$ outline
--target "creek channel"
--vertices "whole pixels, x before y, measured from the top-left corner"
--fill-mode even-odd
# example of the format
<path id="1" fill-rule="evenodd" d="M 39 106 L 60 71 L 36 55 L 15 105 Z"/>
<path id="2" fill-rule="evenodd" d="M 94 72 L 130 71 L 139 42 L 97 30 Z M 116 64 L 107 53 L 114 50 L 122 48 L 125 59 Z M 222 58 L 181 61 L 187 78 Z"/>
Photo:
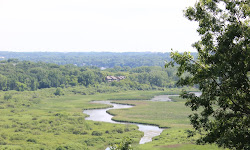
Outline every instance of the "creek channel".
<path id="1" fill-rule="evenodd" d="M 88 120 L 105 122 L 121 124 L 134 124 L 138 126 L 139 128 L 138 130 L 143 132 L 144 134 L 139 143 L 139 144 L 143 144 L 149 142 L 151 142 L 153 137 L 160 135 L 161 133 L 164 129 L 162 129 L 157 126 L 140 124 L 138 123 L 128 123 L 120 122 L 112 120 L 112 118 L 113 116 L 107 113 L 108 110 L 113 109 L 127 109 L 135 106 L 130 105 L 120 104 L 113 103 L 110 101 L 92 101 L 91 103 L 105 104 L 113 106 L 112 108 L 99 109 L 95 109 L 85 110 L 82 112 L 90 116 L 85 118 L 87 120 Z M 159 101 L 173 101 L 168 97 L 173 96 L 180 96 L 178 95 L 159 95 L 161 96 L 156 96 L 149 101 L 153 101 L 155 102 Z M 201 92 L 190 92 L 193 93 L 199 97 L 201 94 Z M 108 150 L 109 148 L 105 149 Z"/>
<path id="2" fill-rule="evenodd" d="M 128 123 L 120 122 L 112 120 L 112 118 L 113 116 L 107 113 L 108 110 L 113 109 L 127 109 L 135 106 L 129 105 L 112 103 L 111 101 L 93 101 L 90 103 L 94 103 L 111 105 L 114 107 L 110 108 L 100 109 L 95 109 L 85 110 L 82 112 L 90 116 L 85 118 L 87 120 L 88 120 L 105 122 L 123 124 L 134 124 L 138 126 L 139 128 L 138 130 L 143 132 L 144 134 L 139 143 L 139 144 L 143 144 L 149 142 L 151 142 L 153 137 L 160 135 L 161 133 L 164 129 L 162 129 L 157 126 L 140 124 L 136 123 Z M 161 96 L 157 96 L 150 100 L 151 101 L 170 101 L 172 100 L 168 97 L 171 96 L 179 96 L 177 95 L 159 95 Z"/>

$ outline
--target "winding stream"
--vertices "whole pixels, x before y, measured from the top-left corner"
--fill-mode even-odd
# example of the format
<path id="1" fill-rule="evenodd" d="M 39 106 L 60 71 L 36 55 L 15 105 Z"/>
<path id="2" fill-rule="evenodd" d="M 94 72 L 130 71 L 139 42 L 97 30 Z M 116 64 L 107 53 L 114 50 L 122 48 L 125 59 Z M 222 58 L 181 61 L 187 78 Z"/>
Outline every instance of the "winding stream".
<path id="1" fill-rule="evenodd" d="M 141 139 L 139 143 L 139 144 L 143 144 L 149 142 L 151 142 L 153 137 L 160 135 L 163 130 L 164 129 L 159 128 L 158 126 L 146 125 L 135 123 L 125 123 L 114 121 L 112 119 L 113 116 L 107 113 L 108 110 L 113 109 L 127 109 L 135 106 L 125 105 L 112 103 L 109 101 L 94 101 L 91 103 L 95 103 L 111 105 L 113 106 L 112 108 L 100 109 L 85 110 L 82 112 L 89 115 L 89 117 L 85 118 L 86 120 L 99 121 L 112 123 L 127 124 L 135 124 L 139 127 L 139 131 L 140 131 L 144 132 L 144 136 Z M 154 102 L 161 101 L 170 101 L 172 100 L 168 97 L 171 96 L 179 96 L 177 95 L 159 95 L 161 96 L 156 96 L 152 99 L 149 101 L 156 101 Z M 195 92 L 195 94 L 199 94 Z"/>
<path id="2" fill-rule="evenodd" d="M 112 108 L 100 109 L 84 110 L 83 113 L 87 114 L 90 116 L 86 118 L 86 120 L 99 121 L 112 123 L 127 124 L 135 124 L 139 127 L 139 131 L 140 131 L 144 132 L 144 136 L 141 139 L 139 143 L 139 144 L 143 144 L 152 141 L 152 138 L 156 136 L 160 135 L 163 130 L 163 129 L 160 128 L 156 126 L 149 125 L 145 125 L 133 123 L 125 123 L 114 121 L 110 118 L 114 117 L 106 112 L 106 111 L 110 109 L 121 109 L 134 107 L 135 106 L 128 105 L 116 104 L 112 103 L 109 101 L 94 101 L 91 103 L 96 103 L 112 105 L 114 106 Z"/>

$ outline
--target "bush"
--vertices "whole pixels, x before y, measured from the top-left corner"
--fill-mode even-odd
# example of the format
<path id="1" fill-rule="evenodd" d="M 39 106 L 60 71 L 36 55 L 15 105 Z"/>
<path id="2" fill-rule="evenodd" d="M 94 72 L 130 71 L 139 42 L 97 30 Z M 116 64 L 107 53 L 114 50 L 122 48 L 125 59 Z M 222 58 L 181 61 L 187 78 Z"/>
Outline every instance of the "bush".
<path id="1" fill-rule="evenodd" d="M 4 96 L 4 100 L 8 100 L 12 98 L 12 95 L 8 94 L 5 94 Z"/>
<path id="2" fill-rule="evenodd" d="M 54 94 L 56 95 L 60 95 L 58 96 L 63 95 L 64 95 L 63 90 L 62 92 L 62 88 L 57 88 Z"/>
<path id="3" fill-rule="evenodd" d="M 115 130 L 117 131 L 115 132 L 119 133 L 123 133 L 123 129 L 120 128 Z"/>
<path id="4" fill-rule="evenodd" d="M 28 142 L 36 143 L 37 141 L 34 139 L 27 139 L 27 143 Z"/>
<path id="5" fill-rule="evenodd" d="M 92 134 L 94 136 L 102 136 L 102 132 L 97 131 L 93 131 Z"/>
<path id="6" fill-rule="evenodd" d="M 0 145 L 7 145 L 7 143 L 1 139 L 0 140 Z"/>
<path id="7" fill-rule="evenodd" d="M 82 134 L 80 135 L 85 135 L 89 133 L 85 131 L 84 131 L 80 133 Z"/>
<path id="8" fill-rule="evenodd" d="M 78 134 L 82 133 L 78 130 L 76 130 L 72 132 L 74 133 L 72 134 Z"/>

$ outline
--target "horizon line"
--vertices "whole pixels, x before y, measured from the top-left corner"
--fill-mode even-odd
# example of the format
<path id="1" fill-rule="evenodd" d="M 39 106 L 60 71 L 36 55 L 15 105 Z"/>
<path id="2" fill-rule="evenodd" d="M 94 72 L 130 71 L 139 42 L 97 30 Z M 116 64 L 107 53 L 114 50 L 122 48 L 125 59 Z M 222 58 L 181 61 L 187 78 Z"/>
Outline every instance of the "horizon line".
<path id="1" fill-rule="evenodd" d="M 1 51 L 0 49 L 0 52 L 7 52 L 22 53 L 167 53 L 176 52 L 174 51 L 168 51 L 164 52 L 160 51 L 121 51 L 123 52 L 119 51 L 116 52 L 112 51 L 3 51 L 5 50 Z M 196 51 L 176 51 L 182 53 L 184 52 L 197 53 L 199 52 Z"/>

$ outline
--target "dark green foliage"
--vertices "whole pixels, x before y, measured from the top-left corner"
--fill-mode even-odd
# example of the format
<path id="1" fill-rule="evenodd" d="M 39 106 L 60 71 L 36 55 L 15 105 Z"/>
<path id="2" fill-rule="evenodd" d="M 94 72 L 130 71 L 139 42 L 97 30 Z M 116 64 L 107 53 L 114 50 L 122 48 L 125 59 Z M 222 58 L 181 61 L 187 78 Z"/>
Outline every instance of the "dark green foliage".
<path id="1" fill-rule="evenodd" d="M 250 149 L 250 89 L 249 73 L 250 69 L 250 52 L 249 48 L 250 44 L 250 29 L 249 25 L 250 5 L 249 1 L 241 0 L 228 1 L 220 0 L 199 0 L 194 7 L 190 7 L 185 12 L 186 17 L 191 20 L 197 21 L 199 24 L 198 32 L 202 39 L 193 45 L 198 51 L 198 59 L 194 60 L 192 56 L 188 53 L 180 54 L 176 52 L 171 54 L 174 62 L 170 62 L 167 66 L 176 63 L 180 65 L 177 73 L 181 78 L 178 83 L 180 85 L 193 85 L 198 84 L 202 94 L 199 98 L 196 95 L 185 92 L 181 96 L 188 99 L 186 105 L 190 107 L 193 111 L 202 110 L 200 114 L 197 112 L 190 116 L 191 123 L 196 131 L 202 134 L 202 136 L 197 143 L 215 143 L 221 146 L 233 149 Z M 189 72 L 191 76 L 182 77 L 183 72 Z"/>
<path id="2" fill-rule="evenodd" d="M 60 96 L 60 95 L 64 95 L 63 92 L 61 88 L 57 88 L 54 94 Z"/>
<path id="3" fill-rule="evenodd" d="M 0 74 L 0 90 L 7 90 L 7 77 L 4 76 Z"/>
<path id="4" fill-rule="evenodd" d="M 102 132 L 97 131 L 93 131 L 92 134 L 94 136 L 101 136 L 102 134 Z"/>
<path id="5" fill-rule="evenodd" d="M 116 67 L 112 69 L 101 70 L 97 68 L 83 67 L 77 67 L 73 65 L 64 65 L 48 64 L 40 62 L 36 63 L 27 61 L 18 61 L 17 63 L 13 63 L 13 61 L 3 61 L 0 64 L 0 90 L 6 91 L 10 90 L 25 91 L 29 90 L 34 91 L 38 89 L 49 88 L 53 87 L 58 88 L 54 95 L 63 95 L 60 92 L 60 88 L 65 88 L 73 86 L 83 86 L 88 87 L 88 89 L 79 91 L 75 91 L 75 93 L 82 93 L 82 95 L 93 94 L 97 92 L 100 93 L 104 93 L 108 91 L 114 91 L 111 86 L 117 87 L 116 92 L 121 88 L 124 90 L 145 90 L 158 89 L 166 87 L 175 87 L 175 83 L 178 78 L 174 77 L 174 72 L 176 72 L 176 68 L 162 69 L 164 68 L 158 66 L 145 67 L 141 67 L 130 69 L 127 67 Z M 116 76 L 124 76 L 127 78 L 118 82 L 112 82 L 110 83 L 106 81 L 106 77 L 111 75 Z M 95 87 L 96 90 L 92 91 L 90 87 Z"/>
<path id="6" fill-rule="evenodd" d="M 36 139 L 27 139 L 27 142 L 37 143 Z"/>
<path id="7" fill-rule="evenodd" d="M 120 128 L 115 130 L 117 131 L 115 132 L 119 133 L 123 133 L 123 129 Z"/>
<path id="8" fill-rule="evenodd" d="M 5 94 L 4 96 L 4 100 L 8 100 L 12 98 L 12 95 L 10 94 Z"/>

